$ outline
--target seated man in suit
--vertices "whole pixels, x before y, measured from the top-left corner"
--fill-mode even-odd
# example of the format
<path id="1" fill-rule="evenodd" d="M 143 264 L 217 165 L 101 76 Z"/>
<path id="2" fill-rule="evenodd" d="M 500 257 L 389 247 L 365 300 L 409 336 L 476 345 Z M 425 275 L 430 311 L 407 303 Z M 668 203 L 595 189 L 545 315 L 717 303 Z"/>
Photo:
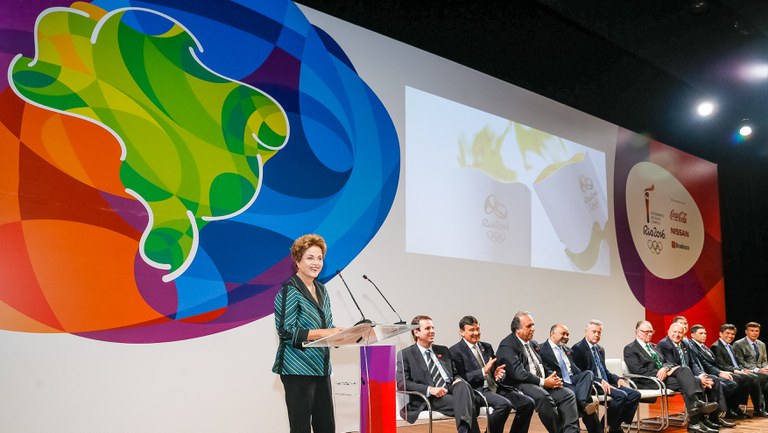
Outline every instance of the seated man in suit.
<path id="1" fill-rule="evenodd" d="M 536 408 L 543 425 L 549 433 L 579 433 L 578 413 L 575 394 L 567 388 L 563 387 L 563 381 L 552 371 L 547 370 L 543 364 L 539 355 L 540 349 L 533 339 L 535 328 L 534 320 L 530 313 L 526 311 L 517 312 L 511 323 L 511 333 L 500 342 L 497 354 L 497 362 L 506 365 L 506 372 L 501 384 L 519 389 L 524 394 L 530 397 L 535 401 Z"/>
<path id="2" fill-rule="evenodd" d="M 763 409 L 760 408 L 760 402 L 764 400 L 762 379 L 759 374 L 742 366 L 735 355 L 735 351 L 731 345 L 736 336 L 736 327 L 732 324 L 723 324 L 720 329 L 719 339 L 710 346 L 710 347 L 716 358 L 718 367 L 723 370 L 733 372 L 734 376 L 739 375 L 744 375 L 750 377 L 756 383 L 757 393 L 754 392 L 750 393 L 755 409 L 752 414 L 753 416 L 764 417 L 768 417 L 768 413 Z"/>
<path id="3" fill-rule="evenodd" d="M 473 389 L 463 379 L 456 377 L 454 367 L 447 347 L 433 344 L 435 335 L 435 328 L 432 321 L 427 315 L 415 316 L 411 323 L 420 327 L 412 331 L 415 343 L 400 351 L 397 356 L 397 388 L 402 391 L 416 391 L 427 396 L 433 410 L 455 418 L 458 433 L 479 433 L 477 415 L 483 402 L 481 396 L 476 396 Z M 406 421 L 413 424 L 427 404 L 420 398 L 411 395 L 407 406 L 403 409 Z"/>
<path id="4" fill-rule="evenodd" d="M 624 347 L 624 360 L 630 373 L 639 375 L 655 377 L 659 380 L 664 382 L 669 389 L 678 390 L 682 393 L 689 418 L 688 431 L 698 433 L 714 433 L 718 431 L 709 428 L 700 422 L 700 414 L 708 414 L 717 409 L 717 403 L 706 403 L 701 400 L 701 389 L 700 384 L 688 367 L 680 366 L 666 360 L 656 345 L 650 342 L 654 332 L 651 322 L 645 321 L 640 321 L 635 325 L 636 339 Z M 638 387 L 649 388 L 653 387 L 648 381 L 640 380 L 634 380 Z"/>
<path id="5" fill-rule="evenodd" d="M 572 358 L 571 350 L 567 345 L 570 333 L 567 327 L 562 324 L 555 324 L 550 329 L 549 339 L 540 344 L 540 354 L 545 368 L 556 372 L 563 381 L 563 385 L 573 391 L 577 400 L 577 406 L 582 414 L 582 419 L 589 433 L 602 433 L 605 429 L 600 421 L 597 412 L 598 402 L 592 398 L 594 376 L 591 371 L 581 371 Z"/>
<path id="6" fill-rule="evenodd" d="M 621 427 L 622 423 L 631 424 L 636 413 L 641 395 L 638 391 L 628 387 L 625 380 L 607 369 L 605 363 L 605 350 L 598 344 L 601 338 L 603 326 L 601 321 L 592 319 L 586 325 L 584 338 L 575 344 L 572 349 L 573 358 L 579 369 L 592 371 L 599 391 L 610 396 L 607 411 L 607 423 L 609 427 L 609 433 L 618 433 L 623 431 Z"/>
<path id="7" fill-rule="evenodd" d="M 764 400 L 768 390 L 768 357 L 766 354 L 766 345 L 758 339 L 761 325 L 756 322 L 748 322 L 745 327 L 745 332 L 746 336 L 734 343 L 732 347 L 737 360 L 744 368 L 750 370 L 756 375 L 761 386 Z M 765 412 L 765 401 L 763 400 L 759 405 L 755 404 L 755 407 L 760 409 L 760 411 Z"/>
<path id="8" fill-rule="evenodd" d="M 497 363 L 492 345 L 488 343 L 480 341 L 481 332 L 479 324 L 476 318 L 472 316 L 464 316 L 459 323 L 459 328 L 462 339 L 449 349 L 452 361 L 457 375 L 461 377 L 473 388 L 484 395 L 489 406 L 494 409 L 488 420 L 490 433 L 502 433 L 511 408 L 515 408 L 514 420 L 510 429 L 510 433 L 527 433 L 534 410 L 534 403 L 531 398 L 514 389 L 504 387 L 497 384 L 504 375 L 505 371 L 505 365 Z"/>
<path id="9" fill-rule="evenodd" d="M 698 359 L 692 356 L 689 347 L 683 341 L 686 329 L 680 322 L 671 324 L 668 330 L 668 335 L 661 340 L 658 345 L 665 359 L 677 365 L 690 368 L 693 374 L 697 378 L 709 401 L 717 402 L 719 410 L 714 411 L 707 417 L 702 417 L 702 423 L 709 428 L 717 430 L 721 427 L 735 427 L 735 424 L 719 419 L 719 412 L 727 412 L 727 406 L 723 387 L 717 376 L 709 375 L 703 368 Z M 731 381 L 733 389 L 729 389 L 729 394 L 735 392 L 736 384 Z"/>
<path id="10" fill-rule="evenodd" d="M 759 387 L 750 375 L 738 374 L 718 368 L 716 355 L 706 346 L 707 330 L 701 325 L 697 324 L 692 326 L 690 330 L 689 351 L 692 357 L 696 358 L 704 370 L 709 374 L 716 375 L 722 382 L 726 384 L 724 390 L 730 387 L 727 383 L 732 382 L 736 384 L 736 392 L 726 395 L 727 412 L 724 418 L 735 419 L 746 419 L 739 406 L 743 400 L 745 403 L 750 393 L 758 392 L 755 397 L 759 402 L 760 394 Z"/>

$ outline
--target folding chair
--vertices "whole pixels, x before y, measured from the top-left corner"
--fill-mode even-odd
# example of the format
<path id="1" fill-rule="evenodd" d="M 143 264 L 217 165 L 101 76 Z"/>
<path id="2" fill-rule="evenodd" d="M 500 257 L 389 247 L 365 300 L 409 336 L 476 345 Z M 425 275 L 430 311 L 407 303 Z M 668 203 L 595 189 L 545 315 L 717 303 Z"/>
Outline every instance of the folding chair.
<path id="1" fill-rule="evenodd" d="M 667 388 L 665 383 L 652 376 L 646 376 L 629 373 L 626 365 L 623 360 L 616 358 L 606 359 L 606 365 L 609 370 L 627 379 L 631 387 L 637 390 L 641 395 L 640 403 L 653 404 L 659 402 L 660 410 L 660 414 L 654 417 L 642 418 L 637 414 L 636 421 L 631 428 L 655 431 L 660 431 L 665 429 L 671 425 L 679 426 L 683 426 L 687 424 L 687 416 L 685 412 L 673 414 L 671 416 L 669 409 L 669 397 L 681 394 L 678 392 Z M 643 382 L 644 385 L 652 385 L 648 388 L 638 388 L 635 382 Z"/>

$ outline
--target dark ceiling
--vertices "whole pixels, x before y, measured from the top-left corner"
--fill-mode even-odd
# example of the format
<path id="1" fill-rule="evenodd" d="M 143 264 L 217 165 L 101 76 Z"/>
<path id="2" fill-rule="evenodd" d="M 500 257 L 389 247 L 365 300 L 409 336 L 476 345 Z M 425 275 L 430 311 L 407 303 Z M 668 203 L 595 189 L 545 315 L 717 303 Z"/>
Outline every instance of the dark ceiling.
<path id="1" fill-rule="evenodd" d="M 497 1 L 445 0 L 438 2 L 380 0 L 304 0 L 300 3 L 465 65 L 635 131 L 646 133 L 666 143 L 715 162 L 736 158 L 758 158 L 768 160 L 768 79 L 747 80 L 742 72 L 746 66 L 759 62 L 768 66 L 768 1 L 762 0 L 580 0 Z M 716 114 L 705 122 L 694 115 L 694 103 L 705 98 L 715 99 L 720 107 Z M 752 138 L 740 144 L 734 142 L 733 135 L 742 119 L 748 119 L 755 131 Z"/>
<path id="2" fill-rule="evenodd" d="M 300 0 L 302 4 L 462 64 L 665 143 L 718 164 L 727 313 L 729 318 L 768 319 L 764 306 L 768 303 L 768 174 L 764 168 L 768 160 L 768 78 L 747 80 L 743 72 L 748 65 L 768 63 L 768 0 L 512 0 L 500 1 L 466 0 L 417 1 L 369 0 Z M 706 121 L 695 116 L 694 105 L 703 98 L 714 98 L 720 109 Z M 748 119 L 755 131 L 750 139 L 739 143 L 733 136 L 743 118 Z M 741 294 L 750 289 L 750 298 Z"/>

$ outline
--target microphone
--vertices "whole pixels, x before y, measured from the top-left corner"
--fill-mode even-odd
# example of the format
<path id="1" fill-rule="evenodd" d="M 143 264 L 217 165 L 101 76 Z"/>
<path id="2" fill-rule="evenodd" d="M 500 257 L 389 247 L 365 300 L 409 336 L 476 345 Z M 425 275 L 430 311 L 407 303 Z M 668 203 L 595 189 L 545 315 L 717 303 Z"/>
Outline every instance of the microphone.
<path id="1" fill-rule="evenodd" d="M 377 291 L 389 306 L 392 310 L 398 317 L 399 321 L 395 323 L 399 325 L 402 324 L 402 325 L 406 324 L 388 300 L 379 289 L 377 285 L 369 278 L 364 273 L 363 278 L 368 281 L 375 287 Z"/>
<path id="2" fill-rule="evenodd" d="M 354 325 L 357 325 L 363 323 L 367 323 L 372 324 L 373 322 L 365 317 L 365 316 L 358 304 L 355 298 L 346 282 L 343 277 L 340 270 L 336 270 L 336 273 L 340 278 L 347 290 L 354 303 L 363 318 Z"/>

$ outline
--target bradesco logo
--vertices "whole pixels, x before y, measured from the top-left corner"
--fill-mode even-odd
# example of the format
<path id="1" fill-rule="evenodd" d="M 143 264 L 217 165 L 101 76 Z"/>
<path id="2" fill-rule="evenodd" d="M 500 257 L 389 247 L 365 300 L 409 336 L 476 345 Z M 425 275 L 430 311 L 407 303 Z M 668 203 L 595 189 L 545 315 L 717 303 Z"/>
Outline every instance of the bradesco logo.
<path id="1" fill-rule="evenodd" d="M 685 244 L 680 243 L 675 241 L 671 241 L 672 248 L 675 249 L 690 250 L 690 246 Z"/>

